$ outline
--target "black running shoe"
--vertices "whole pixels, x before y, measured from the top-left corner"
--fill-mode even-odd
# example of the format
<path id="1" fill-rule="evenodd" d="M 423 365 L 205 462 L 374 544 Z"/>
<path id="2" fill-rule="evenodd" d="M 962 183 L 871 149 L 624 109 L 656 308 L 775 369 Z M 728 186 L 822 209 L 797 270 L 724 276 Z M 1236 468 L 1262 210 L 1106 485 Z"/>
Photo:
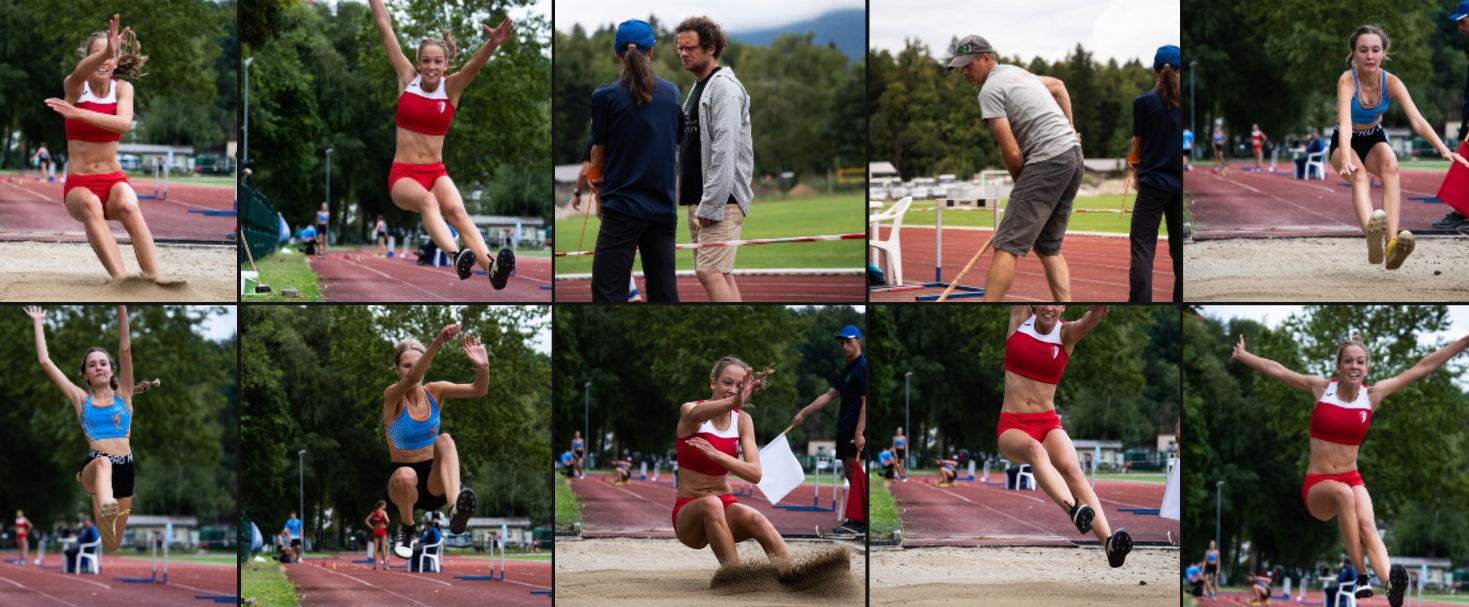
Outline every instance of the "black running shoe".
<path id="1" fill-rule="evenodd" d="M 466 248 L 459 251 L 454 257 L 454 264 L 459 278 L 462 280 L 468 279 L 472 275 L 474 267 L 477 261 L 476 255 L 473 251 Z"/>
<path id="2" fill-rule="evenodd" d="M 1466 221 L 1465 217 L 1456 211 L 1451 211 L 1448 215 L 1431 225 L 1436 229 L 1449 230 L 1454 229 Z"/>
<path id="3" fill-rule="evenodd" d="M 407 560 L 412 558 L 413 554 L 412 547 L 416 541 L 416 528 L 412 525 L 400 525 L 400 530 L 397 540 L 394 542 L 393 549 L 394 554 L 400 558 Z"/>
<path id="4" fill-rule="evenodd" d="M 1072 506 L 1070 512 L 1070 516 L 1073 523 L 1082 534 L 1090 533 L 1092 530 L 1092 524 L 1095 514 L 1094 510 L 1088 505 L 1078 503 Z"/>
<path id="5" fill-rule="evenodd" d="M 1105 544 L 1105 548 L 1110 566 L 1116 568 L 1123 566 L 1126 557 L 1133 547 L 1133 542 L 1131 536 L 1126 530 L 1118 529 L 1107 540 Z"/>
<path id="6" fill-rule="evenodd" d="M 1409 577 L 1405 567 L 1399 564 L 1391 566 L 1387 594 L 1388 602 L 1391 607 L 1401 607 L 1404 601 L 1404 596 L 1409 584 Z"/>
<path id="7" fill-rule="evenodd" d="M 848 522 L 829 531 L 827 535 L 840 536 L 856 536 L 861 534 L 861 531 L 853 527 L 853 523 Z"/>
<path id="8" fill-rule="evenodd" d="M 468 487 L 462 487 L 456 500 L 450 511 L 450 532 L 457 535 L 463 533 L 469 519 L 475 514 L 476 504 L 476 498 L 474 492 Z"/>
<path id="9" fill-rule="evenodd" d="M 499 290 L 503 289 L 507 284 L 509 276 L 514 272 L 515 264 L 515 256 L 513 251 L 508 248 L 502 248 L 499 252 L 497 258 L 493 264 L 488 275 L 494 289 Z"/>
<path id="10" fill-rule="evenodd" d="M 1359 574 L 1356 583 L 1356 588 L 1354 594 L 1357 599 L 1365 599 L 1374 596 L 1373 592 L 1370 585 L 1370 577 L 1366 574 Z"/>

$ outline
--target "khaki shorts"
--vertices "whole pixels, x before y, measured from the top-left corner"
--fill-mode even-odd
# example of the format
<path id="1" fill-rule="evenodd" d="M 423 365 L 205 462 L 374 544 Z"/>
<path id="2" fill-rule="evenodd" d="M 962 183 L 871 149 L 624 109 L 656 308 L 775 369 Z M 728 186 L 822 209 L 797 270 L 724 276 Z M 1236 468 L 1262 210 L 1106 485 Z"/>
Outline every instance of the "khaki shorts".
<path id="1" fill-rule="evenodd" d="M 714 223 L 707 227 L 701 227 L 696 213 L 698 206 L 688 206 L 688 222 L 690 233 L 690 241 L 694 243 L 717 242 L 735 240 L 739 239 L 745 215 L 738 204 L 729 203 L 725 208 L 725 220 Z M 696 271 L 711 271 L 728 274 L 733 272 L 736 247 L 717 247 L 692 250 Z"/>

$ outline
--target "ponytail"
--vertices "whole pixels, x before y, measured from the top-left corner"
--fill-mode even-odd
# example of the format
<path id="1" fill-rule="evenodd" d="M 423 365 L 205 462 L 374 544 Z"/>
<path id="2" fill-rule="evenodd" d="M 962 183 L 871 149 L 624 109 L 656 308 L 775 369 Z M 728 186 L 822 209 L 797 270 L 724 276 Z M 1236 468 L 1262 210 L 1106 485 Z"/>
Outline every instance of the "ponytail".
<path id="1" fill-rule="evenodd" d="M 652 100 L 655 83 L 649 57 L 639 49 L 636 43 L 628 43 L 623 56 L 623 68 L 619 81 L 628 88 L 638 107 Z"/>
<path id="2" fill-rule="evenodd" d="M 1180 106 L 1180 78 L 1178 73 L 1172 65 L 1164 64 L 1163 69 L 1157 72 L 1157 82 L 1154 90 L 1162 96 L 1166 110 L 1172 110 Z"/>

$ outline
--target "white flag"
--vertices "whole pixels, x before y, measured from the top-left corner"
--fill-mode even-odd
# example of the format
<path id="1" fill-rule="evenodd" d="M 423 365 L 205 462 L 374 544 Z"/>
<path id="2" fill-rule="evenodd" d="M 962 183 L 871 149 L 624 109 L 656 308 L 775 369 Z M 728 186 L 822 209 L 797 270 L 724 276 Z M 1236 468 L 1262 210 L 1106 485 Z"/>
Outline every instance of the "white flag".
<path id="1" fill-rule="evenodd" d="M 783 433 L 759 450 L 762 470 L 762 479 L 758 486 L 767 499 L 773 504 L 778 504 L 786 495 L 804 482 L 805 474 L 800 464 L 791 450 L 785 434 Z"/>
<path id="2" fill-rule="evenodd" d="M 1167 474 L 1164 498 L 1160 510 L 1160 517 L 1180 520 L 1180 490 L 1181 460 L 1176 460 L 1174 464 Z"/>

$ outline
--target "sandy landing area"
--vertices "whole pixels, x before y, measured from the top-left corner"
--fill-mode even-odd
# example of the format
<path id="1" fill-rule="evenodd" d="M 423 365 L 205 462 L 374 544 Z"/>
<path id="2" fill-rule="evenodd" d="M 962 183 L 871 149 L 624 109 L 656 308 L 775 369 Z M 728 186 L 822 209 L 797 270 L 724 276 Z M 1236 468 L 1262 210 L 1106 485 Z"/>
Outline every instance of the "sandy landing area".
<path id="1" fill-rule="evenodd" d="M 1391 271 L 1368 263 L 1365 239 L 1351 238 L 1233 239 L 1201 241 L 1184 246 L 1184 300 L 1191 302 L 1220 301 L 1240 302 L 1251 301 L 1295 302 L 1300 301 L 1359 301 L 1428 302 L 1469 300 L 1469 237 L 1417 237 L 1415 250 L 1400 269 Z M 1159 258 L 1166 259 L 1162 250 Z"/>
<path id="2" fill-rule="evenodd" d="M 844 558 L 832 553 L 855 546 L 851 543 L 790 541 L 788 546 L 803 573 L 787 584 L 779 581 L 759 545 L 751 540 L 737 546 L 742 560 L 750 566 L 721 573 L 718 587 L 712 588 L 718 564 L 708 547 L 697 552 L 672 539 L 619 539 L 557 540 L 555 562 L 555 596 L 557 606 L 670 607 L 753 606 L 864 606 L 866 559 L 856 549 Z"/>
<path id="3" fill-rule="evenodd" d="M 1181 595 L 1179 551 L 1172 549 L 1135 549 L 1121 569 L 1111 569 L 1099 548 L 936 547 L 896 550 L 877 550 L 871 556 L 871 605 L 929 606 L 970 604 L 991 607 L 1143 607 L 1178 607 Z"/>
<path id="4" fill-rule="evenodd" d="M 163 286 L 141 277 L 132 245 L 120 245 L 122 259 L 129 278 L 113 284 L 88 243 L 23 242 L 0 242 L 0 301 L 93 302 L 137 302 L 232 303 L 238 301 L 237 249 L 233 246 L 159 245 L 157 251 L 166 279 L 182 283 Z"/>

